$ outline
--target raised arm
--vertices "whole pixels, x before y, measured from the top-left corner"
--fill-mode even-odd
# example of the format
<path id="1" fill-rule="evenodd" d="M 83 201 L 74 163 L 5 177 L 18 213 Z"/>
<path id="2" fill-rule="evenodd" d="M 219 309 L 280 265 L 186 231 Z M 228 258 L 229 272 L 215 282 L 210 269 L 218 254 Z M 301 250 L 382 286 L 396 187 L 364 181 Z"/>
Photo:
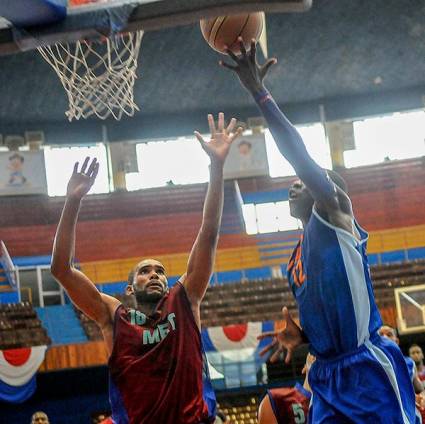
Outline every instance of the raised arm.
<path id="1" fill-rule="evenodd" d="M 119 300 L 100 293 L 88 277 L 74 267 L 73 261 L 74 257 L 76 224 L 82 198 L 87 194 L 94 182 L 98 172 L 99 165 L 94 158 L 88 168 L 89 158 L 86 158 L 82 166 L 80 171 L 78 171 L 78 163 L 75 164 L 73 173 L 68 184 L 65 204 L 62 213 L 58 226 L 54 242 L 51 267 L 52 274 L 56 279 L 64 288 L 74 304 L 88 316 L 99 324 L 102 329 L 110 322 L 110 310 L 115 304 L 119 304 Z"/>
<path id="2" fill-rule="evenodd" d="M 211 138 L 209 142 L 205 142 L 200 134 L 196 131 L 195 134 L 203 149 L 208 155 L 211 161 L 210 172 L 210 180 L 204 205 L 202 224 L 190 254 L 186 276 L 184 283 L 193 309 L 196 311 L 206 291 L 212 273 L 218 239 L 218 235 L 221 221 L 223 205 L 223 169 L 224 163 L 230 149 L 231 144 L 237 137 L 242 132 L 242 128 L 238 128 L 234 133 L 233 131 L 236 123 L 236 119 L 232 119 L 228 127 L 224 127 L 224 113 L 219 113 L 217 130 L 212 115 L 208 115 L 208 120 L 211 133 Z"/>
<path id="3" fill-rule="evenodd" d="M 309 189 L 315 201 L 320 202 L 327 210 L 339 208 L 335 186 L 327 175 L 326 171 L 313 160 L 307 151 L 300 135 L 296 129 L 281 111 L 264 85 L 263 80 L 271 66 L 276 63 L 276 59 L 270 59 L 262 66 L 258 65 L 256 58 L 256 45 L 254 40 L 251 45 L 251 49 L 248 54 L 240 38 L 242 56 L 237 56 L 229 50 L 226 51 L 236 64 L 232 65 L 220 61 L 220 65 L 236 72 L 242 85 L 248 90 L 255 100 L 267 123 L 281 154 L 288 160 L 294 168 L 296 173 Z"/>

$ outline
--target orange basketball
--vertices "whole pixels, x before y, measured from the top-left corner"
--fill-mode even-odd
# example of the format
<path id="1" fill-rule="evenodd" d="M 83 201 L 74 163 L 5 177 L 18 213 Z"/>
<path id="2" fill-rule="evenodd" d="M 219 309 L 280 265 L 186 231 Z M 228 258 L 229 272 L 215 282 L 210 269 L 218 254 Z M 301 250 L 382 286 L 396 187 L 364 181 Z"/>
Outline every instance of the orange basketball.
<path id="1" fill-rule="evenodd" d="M 240 54 L 240 48 L 237 38 L 242 37 L 246 49 L 250 50 L 251 39 L 258 41 L 263 30 L 264 24 L 264 12 L 256 12 L 254 13 L 249 13 L 234 15 L 217 17 L 209 19 L 204 19 L 200 21 L 200 27 L 204 38 L 213 49 L 221 53 L 225 53 L 225 45 L 236 54 Z"/>

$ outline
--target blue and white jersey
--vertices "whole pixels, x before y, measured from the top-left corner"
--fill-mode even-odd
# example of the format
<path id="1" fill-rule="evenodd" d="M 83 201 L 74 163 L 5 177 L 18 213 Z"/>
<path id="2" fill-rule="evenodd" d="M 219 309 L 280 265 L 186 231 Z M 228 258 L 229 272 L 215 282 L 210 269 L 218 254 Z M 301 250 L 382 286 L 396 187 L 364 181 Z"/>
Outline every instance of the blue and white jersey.
<path id="1" fill-rule="evenodd" d="M 329 359 L 354 351 L 376 333 L 382 324 L 381 318 L 375 302 L 366 252 L 368 234 L 353 219 L 353 225 L 359 235 L 358 239 L 344 229 L 338 228 L 325 221 L 314 209 L 300 241 L 294 251 L 288 264 L 288 279 L 298 305 L 301 325 L 310 342 L 311 352 L 319 358 Z"/>

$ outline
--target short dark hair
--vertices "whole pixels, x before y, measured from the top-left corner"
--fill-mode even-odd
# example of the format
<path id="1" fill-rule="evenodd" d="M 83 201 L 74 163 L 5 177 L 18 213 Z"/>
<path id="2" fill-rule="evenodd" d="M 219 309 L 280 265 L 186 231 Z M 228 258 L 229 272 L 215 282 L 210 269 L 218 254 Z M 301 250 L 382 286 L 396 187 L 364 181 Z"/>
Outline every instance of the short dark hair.
<path id="1" fill-rule="evenodd" d="M 238 147 L 242 145 L 248 145 L 246 146 L 252 147 L 252 143 L 244 139 L 243 139 L 238 143 Z"/>
<path id="2" fill-rule="evenodd" d="M 381 327 L 379 328 L 386 327 L 387 327 L 391 329 L 394 333 L 396 337 L 400 337 L 399 336 L 397 328 L 394 327 L 386 323 L 383 323 Z"/>
<path id="3" fill-rule="evenodd" d="M 409 346 L 409 350 L 414 347 L 417 347 L 421 349 L 422 351 L 422 347 L 419 345 L 415 343 L 413 343 L 413 344 Z"/>
<path id="4" fill-rule="evenodd" d="M 327 173 L 329 177 L 340 189 L 346 193 L 348 193 L 348 186 L 346 182 L 342 176 L 340 174 L 333 170 L 326 170 Z"/>

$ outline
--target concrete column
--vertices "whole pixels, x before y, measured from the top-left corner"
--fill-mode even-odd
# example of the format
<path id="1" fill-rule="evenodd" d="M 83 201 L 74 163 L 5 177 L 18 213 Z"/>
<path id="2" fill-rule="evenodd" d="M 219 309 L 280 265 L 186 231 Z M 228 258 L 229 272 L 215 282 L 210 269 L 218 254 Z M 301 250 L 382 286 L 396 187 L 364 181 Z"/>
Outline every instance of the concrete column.
<path id="1" fill-rule="evenodd" d="M 354 134 L 353 123 L 349 121 L 334 121 L 326 123 L 326 130 L 329 142 L 332 164 L 332 168 L 335 169 L 345 168 L 344 157 L 344 151 L 355 149 Z"/>
<path id="2" fill-rule="evenodd" d="M 115 190 L 126 190 L 126 181 L 125 177 L 128 172 L 137 172 L 138 170 L 136 150 L 136 143 L 118 142 L 112 142 L 108 145 L 110 154 L 113 183 Z"/>
<path id="3" fill-rule="evenodd" d="M 32 151 L 36 151 L 40 150 L 42 143 L 41 141 L 30 141 L 32 142 L 28 142 L 29 150 Z"/>

